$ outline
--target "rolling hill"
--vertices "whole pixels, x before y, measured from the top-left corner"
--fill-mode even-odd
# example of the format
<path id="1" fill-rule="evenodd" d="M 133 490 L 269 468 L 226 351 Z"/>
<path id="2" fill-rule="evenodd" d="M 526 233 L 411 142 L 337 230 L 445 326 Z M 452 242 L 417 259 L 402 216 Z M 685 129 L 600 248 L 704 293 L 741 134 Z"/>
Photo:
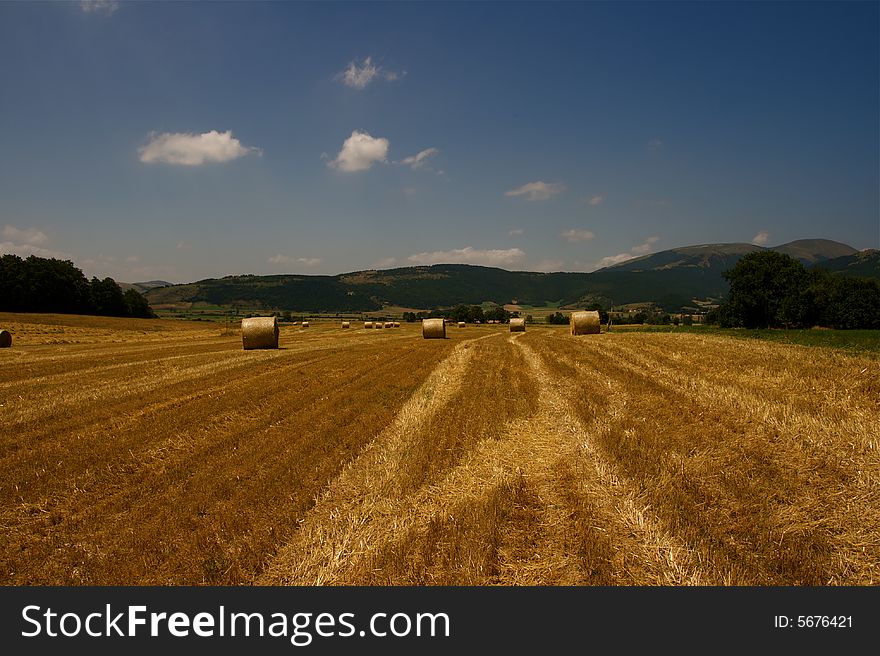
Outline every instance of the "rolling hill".
<path id="1" fill-rule="evenodd" d="M 542 273 L 458 264 L 447 264 L 354 272 L 334 276 L 278 275 L 266 276 L 242 275 L 149 289 L 145 294 L 153 307 L 194 303 L 249 309 L 255 308 L 315 312 L 358 312 L 379 310 L 387 306 L 427 309 L 488 302 L 541 306 L 551 304 L 574 306 L 598 302 L 617 305 L 652 302 L 671 312 L 695 305 L 695 300 L 717 300 L 726 293 L 728 285 L 722 275 L 747 253 L 763 250 L 773 250 L 790 254 L 808 266 L 819 265 L 846 275 L 864 275 L 880 278 L 877 251 L 858 251 L 844 244 L 827 240 L 800 240 L 768 249 L 750 244 L 715 244 L 681 247 L 647 255 L 590 273 Z"/>

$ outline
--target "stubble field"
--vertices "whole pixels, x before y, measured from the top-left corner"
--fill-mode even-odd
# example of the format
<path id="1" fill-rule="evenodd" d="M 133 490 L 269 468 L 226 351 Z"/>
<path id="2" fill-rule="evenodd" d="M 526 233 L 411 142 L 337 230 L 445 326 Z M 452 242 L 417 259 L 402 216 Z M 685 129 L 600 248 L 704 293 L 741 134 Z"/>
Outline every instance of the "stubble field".
<path id="1" fill-rule="evenodd" d="M 0 580 L 4 584 L 166 584 L 767 585 L 880 584 L 880 359 L 833 350 L 688 333 L 615 333 L 572 338 L 565 327 L 535 327 L 511 335 L 504 326 L 448 327 L 446 340 L 422 340 L 419 325 L 373 331 L 327 323 L 282 328 L 279 351 L 242 351 L 239 337 L 209 323 L 0 314 L 0 325 L 15 334 L 14 347 L 0 350 Z"/>

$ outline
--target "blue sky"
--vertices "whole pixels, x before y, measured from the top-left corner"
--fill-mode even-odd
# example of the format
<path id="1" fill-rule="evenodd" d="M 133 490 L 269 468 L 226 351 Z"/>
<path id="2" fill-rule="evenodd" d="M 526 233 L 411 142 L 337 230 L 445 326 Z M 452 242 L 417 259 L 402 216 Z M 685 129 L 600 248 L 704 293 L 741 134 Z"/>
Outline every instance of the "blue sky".
<path id="1" fill-rule="evenodd" d="M 160 279 L 180 282 L 239 273 L 338 273 L 369 268 L 459 261 L 528 270 L 586 271 L 641 254 L 689 244 L 753 241 L 767 246 L 803 238 L 829 238 L 860 248 L 880 248 L 878 3 L 600 3 L 120 3 L 106 2 L 0 3 L 0 251 L 70 258 L 88 275 L 111 276 L 121 281 Z"/>

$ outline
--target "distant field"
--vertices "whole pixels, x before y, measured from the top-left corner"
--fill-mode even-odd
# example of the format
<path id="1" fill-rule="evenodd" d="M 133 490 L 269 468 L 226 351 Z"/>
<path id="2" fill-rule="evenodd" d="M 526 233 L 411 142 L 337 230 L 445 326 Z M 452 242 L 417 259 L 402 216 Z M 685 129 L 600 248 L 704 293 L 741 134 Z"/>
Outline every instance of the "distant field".
<path id="1" fill-rule="evenodd" d="M 667 333 L 694 333 L 692 334 L 727 336 L 739 339 L 751 339 L 766 340 L 786 344 L 841 349 L 859 354 L 880 357 L 880 330 L 863 330 L 795 329 L 790 330 L 774 329 L 749 330 L 741 329 L 724 329 L 713 326 L 696 325 L 692 326 L 613 325 L 612 331 Z"/>
<path id="2" fill-rule="evenodd" d="M 0 314 L 0 326 L 14 332 L 14 347 L 0 351 L 0 580 L 9 584 L 114 584 L 823 585 L 880 584 L 880 358 L 852 351 L 735 337 L 703 328 L 652 331 L 620 330 L 573 338 L 565 327 L 534 326 L 513 335 L 502 325 L 449 328 L 447 340 L 422 340 L 419 323 L 383 330 L 341 329 L 335 321 L 282 327 L 279 351 L 242 351 L 239 335 L 210 322 Z"/>

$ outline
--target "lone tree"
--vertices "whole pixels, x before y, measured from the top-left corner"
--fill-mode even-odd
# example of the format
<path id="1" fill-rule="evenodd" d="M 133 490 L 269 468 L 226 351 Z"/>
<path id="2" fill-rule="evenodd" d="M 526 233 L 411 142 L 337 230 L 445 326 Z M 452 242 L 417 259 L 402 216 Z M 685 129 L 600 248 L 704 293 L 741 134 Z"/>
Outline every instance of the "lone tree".
<path id="1" fill-rule="evenodd" d="M 719 318 L 722 325 L 734 327 L 759 328 L 777 327 L 783 325 L 799 325 L 803 323 L 805 307 L 800 301 L 807 274 L 802 264 L 790 256 L 772 251 L 760 251 L 744 255 L 735 266 L 723 274 L 730 284 L 729 299 Z"/>

